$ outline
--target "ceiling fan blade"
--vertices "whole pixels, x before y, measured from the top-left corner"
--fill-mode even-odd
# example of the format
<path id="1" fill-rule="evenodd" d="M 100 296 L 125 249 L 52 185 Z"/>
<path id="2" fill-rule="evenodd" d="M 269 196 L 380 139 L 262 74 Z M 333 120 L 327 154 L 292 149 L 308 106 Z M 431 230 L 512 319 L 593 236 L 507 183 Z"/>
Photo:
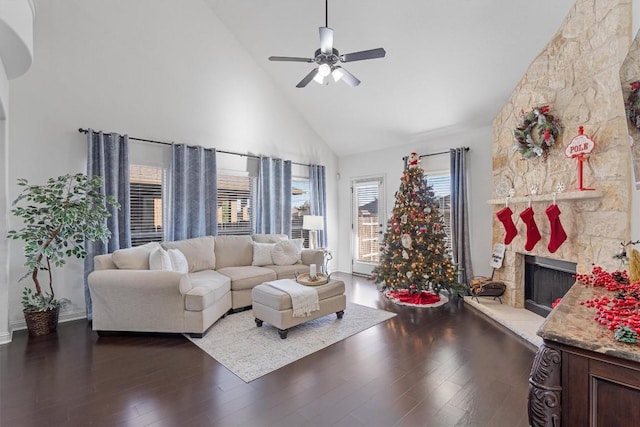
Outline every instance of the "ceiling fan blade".
<path id="1" fill-rule="evenodd" d="M 348 71 L 342 67 L 337 66 L 339 67 L 335 67 L 334 74 L 333 73 L 335 81 L 341 80 L 343 81 L 352 87 L 358 86 L 361 82 L 361 81 Z M 336 78 L 336 72 L 338 73 Z"/>
<path id="2" fill-rule="evenodd" d="M 304 88 L 316 75 L 318 72 L 318 68 L 315 68 L 300 81 L 296 86 L 296 87 L 300 88 Z"/>
<path id="3" fill-rule="evenodd" d="M 341 55 L 339 59 L 343 62 L 350 62 L 362 60 L 372 59 L 384 57 L 386 53 L 383 48 L 374 49 L 356 52 Z"/>
<path id="4" fill-rule="evenodd" d="M 274 56 L 270 56 L 268 59 L 271 61 L 279 61 L 298 62 L 302 62 L 309 63 L 314 62 L 314 59 L 310 58 L 292 57 Z"/>
<path id="5" fill-rule="evenodd" d="M 319 27 L 320 41 L 320 48 L 322 53 L 327 54 L 331 54 L 333 51 L 333 29 L 326 27 Z"/>

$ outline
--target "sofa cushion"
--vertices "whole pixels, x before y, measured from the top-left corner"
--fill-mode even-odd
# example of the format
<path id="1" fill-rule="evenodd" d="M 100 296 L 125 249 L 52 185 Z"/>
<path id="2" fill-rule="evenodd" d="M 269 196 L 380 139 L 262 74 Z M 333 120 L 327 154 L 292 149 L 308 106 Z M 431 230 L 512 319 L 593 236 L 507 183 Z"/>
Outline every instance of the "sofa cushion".
<path id="1" fill-rule="evenodd" d="M 189 311 L 202 311 L 214 304 L 226 295 L 230 290 L 230 278 L 212 270 L 204 270 L 199 272 L 191 273 L 188 276 L 192 287 L 185 295 L 185 309 Z"/>
<path id="2" fill-rule="evenodd" d="M 179 249 L 185 256 L 188 262 L 190 273 L 196 272 L 204 270 L 211 270 L 216 268 L 216 260 L 214 248 L 214 240 L 213 236 L 204 236 L 201 237 L 175 241 L 168 241 L 162 242 L 162 246 L 166 249 Z"/>
<path id="3" fill-rule="evenodd" d="M 275 244 L 274 248 L 271 252 L 273 264 L 278 265 L 291 265 L 297 263 L 300 259 L 300 251 L 298 251 L 297 246 L 294 242 L 289 240 L 285 241 L 281 241 Z"/>
<path id="4" fill-rule="evenodd" d="M 173 271 L 170 257 L 168 252 L 163 249 L 162 247 L 158 247 L 151 252 L 149 256 L 149 269 L 154 270 Z"/>
<path id="5" fill-rule="evenodd" d="M 284 234 L 254 234 L 253 236 L 252 234 L 253 241 L 259 243 L 276 243 L 281 240 L 288 240 L 288 235 Z"/>
<path id="6" fill-rule="evenodd" d="M 216 269 L 238 266 L 251 266 L 253 258 L 253 248 L 251 235 L 217 235 L 215 239 Z"/>
<path id="7" fill-rule="evenodd" d="M 273 270 L 276 274 L 278 279 L 287 279 L 285 278 L 294 279 L 295 277 L 295 273 L 309 273 L 309 266 L 299 262 L 295 264 L 291 265 L 285 265 L 281 266 L 275 265 L 268 265 L 264 267 Z"/>
<path id="8" fill-rule="evenodd" d="M 250 289 L 259 284 L 271 280 L 276 280 L 276 273 L 272 270 L 267 268 L 255 266 L 244 266 L 240 267 L 227 267 L 217 270 L 218 272 L 227 276 L 231 279 L 231 290 L 236 291 Z"/>
<path id="9" fill-rule="evenodd" d="M 156 242 L 151 242 L 140 246 L 124 249 L 117 250 L 113 252 L 112 257 L 114 264 L 120 269 L 149 270 L 149 256 L 151 252 L 160 247 L 160 244 Z"/>
<path id="10" fill-rule="evenodd" d="M 261 266 L 270 265 L 273 263 L 271 253 L 276 243 L 264 243 L 252 242 L 253 250 L 253 260 L 251 265 L 256 266 Z"/>

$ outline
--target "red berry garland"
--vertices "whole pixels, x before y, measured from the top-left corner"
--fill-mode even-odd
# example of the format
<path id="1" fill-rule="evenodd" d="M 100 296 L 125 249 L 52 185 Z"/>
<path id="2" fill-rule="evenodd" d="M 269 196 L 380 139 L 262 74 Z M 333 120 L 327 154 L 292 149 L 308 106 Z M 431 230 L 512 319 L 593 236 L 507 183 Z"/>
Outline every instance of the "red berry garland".
<path id="1" fill-rule="evenodd" d="M 637 337 L 640 333 L 640 282 L 630 283 L 627 271 L 616 271 L 612 273 L 607 272 L 601 267 L 594 265 L 590 274 L 576 274 L 575 279 L 587 285 L 606 288 L 608 291 L 615 292 L 613 298 L 607 295 L 580 302 L 581 305 L 596 309 L 595 321 L 615 332 L 615 338 L 620 341 L 632 343 L 638 343 Z M 632 334 L 626 333 L 627 329 Z"/>

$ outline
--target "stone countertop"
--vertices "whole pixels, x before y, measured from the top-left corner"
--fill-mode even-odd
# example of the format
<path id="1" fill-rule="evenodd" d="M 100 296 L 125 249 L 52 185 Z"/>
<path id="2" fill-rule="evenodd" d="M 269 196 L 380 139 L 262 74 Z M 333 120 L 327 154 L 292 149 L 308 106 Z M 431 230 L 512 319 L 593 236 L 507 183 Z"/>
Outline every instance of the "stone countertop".
<path id="1" fill-rule="evenodd" d="M 537 334 L 545 340 L 556 342 L 631 361 L 640 362 L 640 345 L 623 343 L 615 341 L 612 331 L 594 320 L 596 309 L 581 305 L 580 302 L 605 295 L 612 297 L 614 293 L 609 291 L 602 287 L 595 288 L 591 286 L 587 286 L 577 281 L 565 295 L 562 300 L 548 316 L 538 331 Z"/>

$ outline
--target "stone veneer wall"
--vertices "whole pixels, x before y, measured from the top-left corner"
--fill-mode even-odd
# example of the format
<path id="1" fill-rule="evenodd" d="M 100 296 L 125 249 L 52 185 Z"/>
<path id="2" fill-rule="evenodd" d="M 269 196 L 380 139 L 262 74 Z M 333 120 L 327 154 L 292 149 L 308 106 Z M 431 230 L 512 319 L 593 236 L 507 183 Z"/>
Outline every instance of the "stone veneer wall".
<path id="1" fill-rule="evenodd" d="M 524 253 L 578 263 L 578 272 L 589 271 L 593 262 L 608 268 L 618 268 L 618 263 L 612 256 L 619 251 L 621 241 L 630 239 L 630 184 L 631 176 L 629 140 L 619 73 L 630 46 L 631 34 L 631 0 L 577 0 L 557 34 L 534 61 L 493 123 L 493 185 L 506 180 L 512 183 L 518 203 L 510 203 L 519 234 L 508 246 L 502 269 L 496 270 L 495 277 L 507 284 L 506 299 L 511 306 L 522 307 L 524 303 Z M 550 237 L 549 222 L 544 210 L 552 203 L 552 194 L 558 183 L 563 183 L 569 192 L 578 187 L 576 160 L 567 159 L 564 154 L 565 147 L 577 134 L 580 124 L 597 145 L 585 168 L 584 187 L 594 187 L 602 192 L 602 197 L 587 199 L 564 199 L 559 195 L 557 203 L 562 213 L 560 219 L 569 238 L 553 255 L 546 248 Z M 517 125 L 520 113 L 545 104 L 550 105 L 552 114 L 560 119 L 563 130 L 546 161 L 539 159 L 522 160 L 514 148 L 513 130 Z M 532 184 L 538 185 L 538 200 L 532 203 L 536 222 L 542 235 L 541 241 L 529 252 L 525 251 L 526 228 L 518 214 L 527 207 L 526 197 Z M 493 243 L 504 239 L 504 228 L 494 215 L 493 228 Z M 496 203 L 492 212 L 496 213 L 505 206 Z"/>

